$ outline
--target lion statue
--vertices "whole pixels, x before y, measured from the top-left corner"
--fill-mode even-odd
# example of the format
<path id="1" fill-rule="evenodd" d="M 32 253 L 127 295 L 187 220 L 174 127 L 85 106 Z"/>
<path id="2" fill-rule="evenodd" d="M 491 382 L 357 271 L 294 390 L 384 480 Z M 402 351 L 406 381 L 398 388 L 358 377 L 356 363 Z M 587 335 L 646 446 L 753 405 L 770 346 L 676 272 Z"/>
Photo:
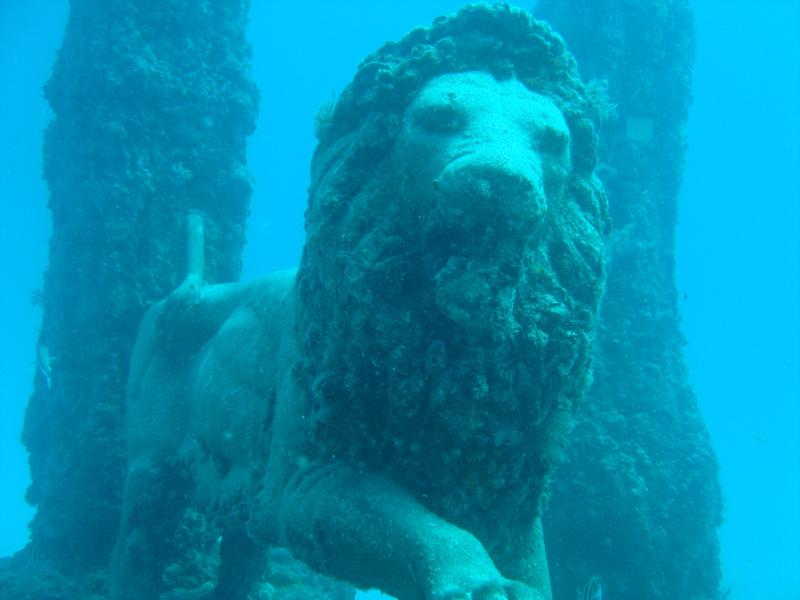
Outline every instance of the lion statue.
<path id="1" fill-rule="evenodd" d="M 307 240 L 299 271 L 277 273 L 249 283 L 202 285 L 202 237 L 197 217 L 192 217 L 190 275 L 183 285 L 144 316 L 133 356 L 128 391 L 128 470 L 112 582 L 114 600 L 157 598 L 163 591 L 177 525 L 188 511 L 203 515 L 221 531 L 215 598 L 244 598 L 259 575 L 268 543 L 284 546 L 314 569 L 365 588 L 378 588 L 402 600 L 508 599 L 543 600 L 551 597 L 541 525 L 548 481 L 571 425 L 571 407 L 586 387 L 605 266 L 602 236 L 607 227 L 606 198 L 594 173 L 596 141 L 586 93 L 560 37 L 519 9 L 476 5 L 415 31 L 368 57 L 319 128 L 306 220 Z"/>

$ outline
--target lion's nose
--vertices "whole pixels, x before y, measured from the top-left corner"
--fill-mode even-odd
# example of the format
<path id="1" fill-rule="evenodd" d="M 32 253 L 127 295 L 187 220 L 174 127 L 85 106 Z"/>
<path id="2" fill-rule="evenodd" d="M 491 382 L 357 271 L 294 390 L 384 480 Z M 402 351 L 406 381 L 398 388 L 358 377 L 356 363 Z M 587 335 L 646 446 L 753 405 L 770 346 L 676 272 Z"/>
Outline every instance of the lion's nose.
<path id="1" fill-rule="evenodd" d="M 522 227 L 537 223 L 544 215 L 547 209 L 544 191 L 539 178 L 533 169 L 518 167 L 509 163 L 464 159 L 458 159 L 449 165 L 435 181 L 434 185 L 441 195 L 444 203 L 461 212 L 504 218 Z"/>

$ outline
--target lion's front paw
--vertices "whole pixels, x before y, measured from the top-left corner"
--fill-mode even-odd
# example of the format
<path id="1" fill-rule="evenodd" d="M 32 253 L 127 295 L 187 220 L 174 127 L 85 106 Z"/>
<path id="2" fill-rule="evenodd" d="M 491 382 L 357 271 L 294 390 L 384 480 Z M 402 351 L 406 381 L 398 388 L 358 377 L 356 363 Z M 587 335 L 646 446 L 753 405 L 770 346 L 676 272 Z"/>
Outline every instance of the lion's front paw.
<path id="1" fill-rule="evenodd" d="M 495 585 L 489 584 L 471 590 L 460 587 L 436 592 L 432 595 L 432 600 L 507 600 L 508 597 L 501 587 L 499 588 Z"/>
<path id="2" fill-rule="evenodd" d="M 506 579 L 499 573 L 490 557 L 477 539 L 463 531 L 451 532 L 447 542 L 438 546 L 428 566 L 428 575 L 426 600 L 543 600 L 542 594 L 522 583 Z"/>
<path id="3" fill-rule="evenodd" d="M 542 595 L 535 590 L 521 583 L 508 581 L 500 579 L 482 583 L 463 585 L 433 592 L 431 600 L 543 600 Z"/>
<path id="4" fill-rule="evenodd" d="M 507 600 L 508 597 L 504 590 L 503 586 L 497 582 L 490 582 L 482 583 L 476 582 L 474 583 L 466 583 L 459 585 L 446 587 L 438 590 L 434 590 L 431 595 L 431 600 Z"/>
<path id="5" fill-rule="evenodd" d="M 509 600 L 545 600 L 545 597 L 539 592 L 533 588 L 520 582 L 506 580 L 505 589 Z"/>

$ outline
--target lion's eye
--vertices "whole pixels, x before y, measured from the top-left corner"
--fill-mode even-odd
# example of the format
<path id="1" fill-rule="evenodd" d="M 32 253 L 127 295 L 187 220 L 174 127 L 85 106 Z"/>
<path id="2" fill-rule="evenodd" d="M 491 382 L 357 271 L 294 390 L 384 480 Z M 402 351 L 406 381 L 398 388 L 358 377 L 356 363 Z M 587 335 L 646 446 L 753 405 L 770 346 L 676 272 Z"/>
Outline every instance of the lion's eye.
<path id="1" fill-rule="evenodd" d="M 451 104 L 441 104 L 422 107 L 414 112 L 414 119 L 417 125 L 428 132 L 444 134 L 453 134 L 462 131 L 466 126 L 467 122 L 467 118 L 463 111 Z"/>
<path id="2" fill-rule="evenodd" d="M 569 137 L 565 132 L 552 128 L 548 127 L 537 132 L 535 136 L 535 143 L 539 151 L 554 154 L 563 154 L 567 149 L 569 142 Z"/>

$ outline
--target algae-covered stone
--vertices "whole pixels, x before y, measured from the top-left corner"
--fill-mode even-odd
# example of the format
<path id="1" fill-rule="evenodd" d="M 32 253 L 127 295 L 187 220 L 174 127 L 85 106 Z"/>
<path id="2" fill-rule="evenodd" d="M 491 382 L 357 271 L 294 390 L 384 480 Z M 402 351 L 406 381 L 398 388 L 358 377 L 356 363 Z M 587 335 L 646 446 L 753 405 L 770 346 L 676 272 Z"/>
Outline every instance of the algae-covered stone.
<path id="1" fill-rule="evenodd" d="M 43 317 L 39 340 L 40 367 L 26 413 L 23 441 L 29 452 L 32 482 L 26 499 L 38 509 L 31 525 L 32 540 L 49 562 L 64 572 L 81 573 L 107 566 L 117 531 L 125 469 L 125 383 L 137 326 L 147 308 L 175 288 L 184 273 L 184 220 L 189 209 L 204 211 L 208 233 L 206 280 L 227 281 L 238 279 L 251 186 L 244 163 L 246 136 L 254 127 L 259 95 L 249 76 L 249 47 L 245 35 L 248 0 L 218 0 L 200 3 L 183 0 L 71 0 L 69 19 L 58 58 L 44 91 L 55 115 L 45 134 L 42 169 L 49 188 L 53 228 L 42 296 Z"/>
<path id="2" fill-rule="evenodd" d="M 686 140 L 685 127 L 691 96 L 694 38 L 691 1 L 684 0 L 540 0 L 535 11 L 562 33 L 579 61 L 582 75 L 602 80 L 619 116 L 601 126 L 599 153 L 614 226 L 608 238 L 609 254 L 608 279 L 597 338 L 594 382 L 577 414 L 566 461 L 556 477 L 551 508 L 545 518 L 555 595 L 567 597 L 593 573 L 601 574 L 607 595 L 617 600 L 690 598 L 698 600 L 717 600 L 722 597 L 718 531 L 722 516 L 722 499 L 716 458 L 690 383 L 682 352 L 683 341 L 674 280 L 675 256 L 674 236 Z"/>
<path id="3" fill-rule="evenodd" d="M 308 238 L 299 271 L 275 274 L 248 284 L 201 286 L 193 277 L 145 316 L 133 358 L 128 399 L 129 465 L 114 584 L 115 599 L 154 598 L 163 590 L 163 571 L 175 550 L 171 533 L 187 511 L 202 511 L 221 533 L 217 597 L 242 598 L 261 573 L 266 542 L 280 543 L 315 569 L 362 587 L 377 587 L 404 600 L 474 597 L 538 600 L 551 597 L 540 523 L 545 492 L 571 423 L 571 407 L 585 387 L 604 274 L 605 195 L 594 174 L 595 140 L 584 89 L 559 36 L 524 12 L 506 7 L 474 6 L 384 47 L 365 61 L 330 115 L 314 158 L 307 221 Z"/>

